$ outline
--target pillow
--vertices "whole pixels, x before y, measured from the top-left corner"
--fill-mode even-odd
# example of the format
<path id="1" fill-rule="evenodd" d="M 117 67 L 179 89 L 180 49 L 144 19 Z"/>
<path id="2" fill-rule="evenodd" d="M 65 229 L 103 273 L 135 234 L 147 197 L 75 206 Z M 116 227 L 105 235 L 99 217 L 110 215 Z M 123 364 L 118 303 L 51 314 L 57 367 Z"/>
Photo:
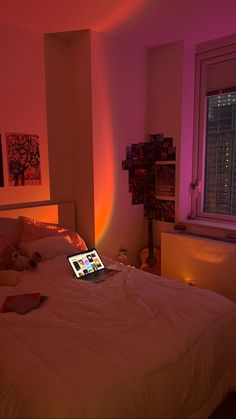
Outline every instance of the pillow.
<path id="1" fill-rule="evenodd" d="M 77 249 L 77 251 L 87 250 L 87 247 L 82 237 L 76 232 L 72 230 L 66 229 L 56 224 L 52 224 L 35 220 L 21 215 L 18 219 L 20 226 L 20 233 L 18 241 L 20 245 L 25 242 L 30 242 L 39 239 L 47 237 L 57 236 L 59 235 L 66 236 L 72 245 L 73 244 Z"/>
<path id="2" fill-rule="evenodd" d="M 4 236 L 0 236 L 0 256 L 1 256 L 3 252 L 6 248 L 7 247 L 9 246 L 14 249 L 14 247 L 12 243 L 5 237 Z"/>
<path id="3" fill-rule="evenodd" d="M 15 249 L 13 245 L 6 237 L 2 236 L 0 236 L 0 270 L 4 270 L 5 268 L 5 263 L 3 259 L 2 259 L 4 251 L 8 251 L 9 248 L 12 253 Z"/>
<path id="4" fill-rule="evenodd" d="M 13 218 L 4 217 L 0 218 L 0 235 L 3 236 L 9 240 L 13 245 L 14 247 L 17 243 L 17 241 L 19 234 L 19 223 L 17 218 L 15 219 Z"/>
<path id="5" fill-rule="evenodd" d="M 32 257 L 35 252 L 39 252 L 43 260 L 48 260 L 60 255 L 69 255 L 78 252 L 78 250 L 76 246 L 70 243 L 67 237 L 62 235 L 51 237 L 47 237 L 29 242 L 23 242 L 20 244 L 20 248 L 28 257 Z"/>

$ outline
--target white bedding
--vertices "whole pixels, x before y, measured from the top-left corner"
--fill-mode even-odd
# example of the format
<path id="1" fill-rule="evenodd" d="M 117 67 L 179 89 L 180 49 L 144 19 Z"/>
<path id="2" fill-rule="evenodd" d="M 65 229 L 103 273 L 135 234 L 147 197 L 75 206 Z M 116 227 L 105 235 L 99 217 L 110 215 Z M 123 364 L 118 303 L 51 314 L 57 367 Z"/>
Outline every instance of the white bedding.
<path id="1" fill-rule="evenodd" d="M 0 313 L 0 332 L 1 338 L 0 361 L 0 418 L 7 418 L 157 418 L 206 418 L 229 392 L 236 389 L 236 304 L 212 292 L 195 288 L 158 277 L 127 266 L 117 265 L 123 271 L 101 283 L 90 283 L 73 279 L 71 271 L 65 256 L 59 256 L 51 260 L 40 263 L 34 272 L 26 271 L 21 273 L 21 281 L 13 288 L 0 286 L 0 302 L 1 306 L 7 295 L 38 291 L 49 299 L 39 308 L 25 315 L 13 313 Z"/>

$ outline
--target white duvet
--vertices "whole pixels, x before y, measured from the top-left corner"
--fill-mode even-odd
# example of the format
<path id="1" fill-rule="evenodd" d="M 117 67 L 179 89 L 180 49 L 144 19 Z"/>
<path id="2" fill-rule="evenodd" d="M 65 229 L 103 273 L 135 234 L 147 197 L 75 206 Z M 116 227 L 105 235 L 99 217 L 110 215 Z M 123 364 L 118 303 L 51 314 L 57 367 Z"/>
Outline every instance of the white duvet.
<path id="1" fill-rule="evenodd" d="M 13 313 L 0 313 L 0 418 L 7 418 L 200 418 L 207 417 L 229 392 L 236 389 L 236 304 L 212 292 L 192 287 L 158 277 L 127 266 L 117 265 L 122 272 L 99 283 L 90 283 L 73 279 L 71 270 L 64 255 L 49 261 L 40 263 L 34 272 L 26 271 L 22 273 L 20 283 L 14 287 L 0 287 L 0 305 L 8 295 L 29 292 L 39 292 L 49 299 L 39 308 L 25 315 Z"/>

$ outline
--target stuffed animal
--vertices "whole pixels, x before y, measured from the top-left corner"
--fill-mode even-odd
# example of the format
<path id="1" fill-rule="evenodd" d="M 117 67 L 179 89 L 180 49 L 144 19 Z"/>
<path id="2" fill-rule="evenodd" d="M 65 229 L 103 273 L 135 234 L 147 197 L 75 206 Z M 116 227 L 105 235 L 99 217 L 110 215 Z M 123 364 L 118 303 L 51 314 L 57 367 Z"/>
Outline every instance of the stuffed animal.
<path id="1" fill-rule="evenodd" d="M 19 277 L 20 275 L 18 271 L 16 271 L 8 269 L 9 270 L 4 270 L 0 271 L 0 286 L 13 286 L 17 284 L 19 280 Z"/>
<path id="2" fill-rule="evenodd" d="M 34 269 L 37 267 L 37 263 L 41 260 L 41 255 L 37 252 L 34 253 L 30 258 L 20 253 L 10 246 L 7 246 L 3 251 L 1 256 L 2 262 L 4 269 L 11 269 L 17 271 L 22 271 L 28 269 Z"/>
<path id="3" fill-rule="evenodd" d="M 18 252 L 12 246 L 8 245 L 3 251 L 1 257 L 0 283 L 0 285 L 10 286 L 14 286 L 18 282 L 19 278 L 19 272 L 28 269 L 34 269 L 37 267 L 37 263 L 41 260 L 41 255 L 36 251 L 30 258 Z"/>

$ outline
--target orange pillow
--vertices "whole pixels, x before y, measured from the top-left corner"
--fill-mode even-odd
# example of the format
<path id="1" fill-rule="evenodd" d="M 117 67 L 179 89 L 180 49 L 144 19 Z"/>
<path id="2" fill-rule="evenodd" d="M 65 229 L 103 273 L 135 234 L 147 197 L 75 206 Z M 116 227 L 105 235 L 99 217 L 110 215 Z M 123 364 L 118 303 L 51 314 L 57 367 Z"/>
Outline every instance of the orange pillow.
<path id="1" fill-rule="evenodd" d="M 80 251 L 88 249 L 82 237 L 76 232 L 72 230 L 66 229 L 56 224 L 52 224 L 32 219 L 21 215 L 18 219 L 20 226 L 20 232 L 18 242 L 20 246 L 20 243 L 28 242 L 47 237 L 62 235 L 66 237 L 68 241 L 76 247 Z"/>

